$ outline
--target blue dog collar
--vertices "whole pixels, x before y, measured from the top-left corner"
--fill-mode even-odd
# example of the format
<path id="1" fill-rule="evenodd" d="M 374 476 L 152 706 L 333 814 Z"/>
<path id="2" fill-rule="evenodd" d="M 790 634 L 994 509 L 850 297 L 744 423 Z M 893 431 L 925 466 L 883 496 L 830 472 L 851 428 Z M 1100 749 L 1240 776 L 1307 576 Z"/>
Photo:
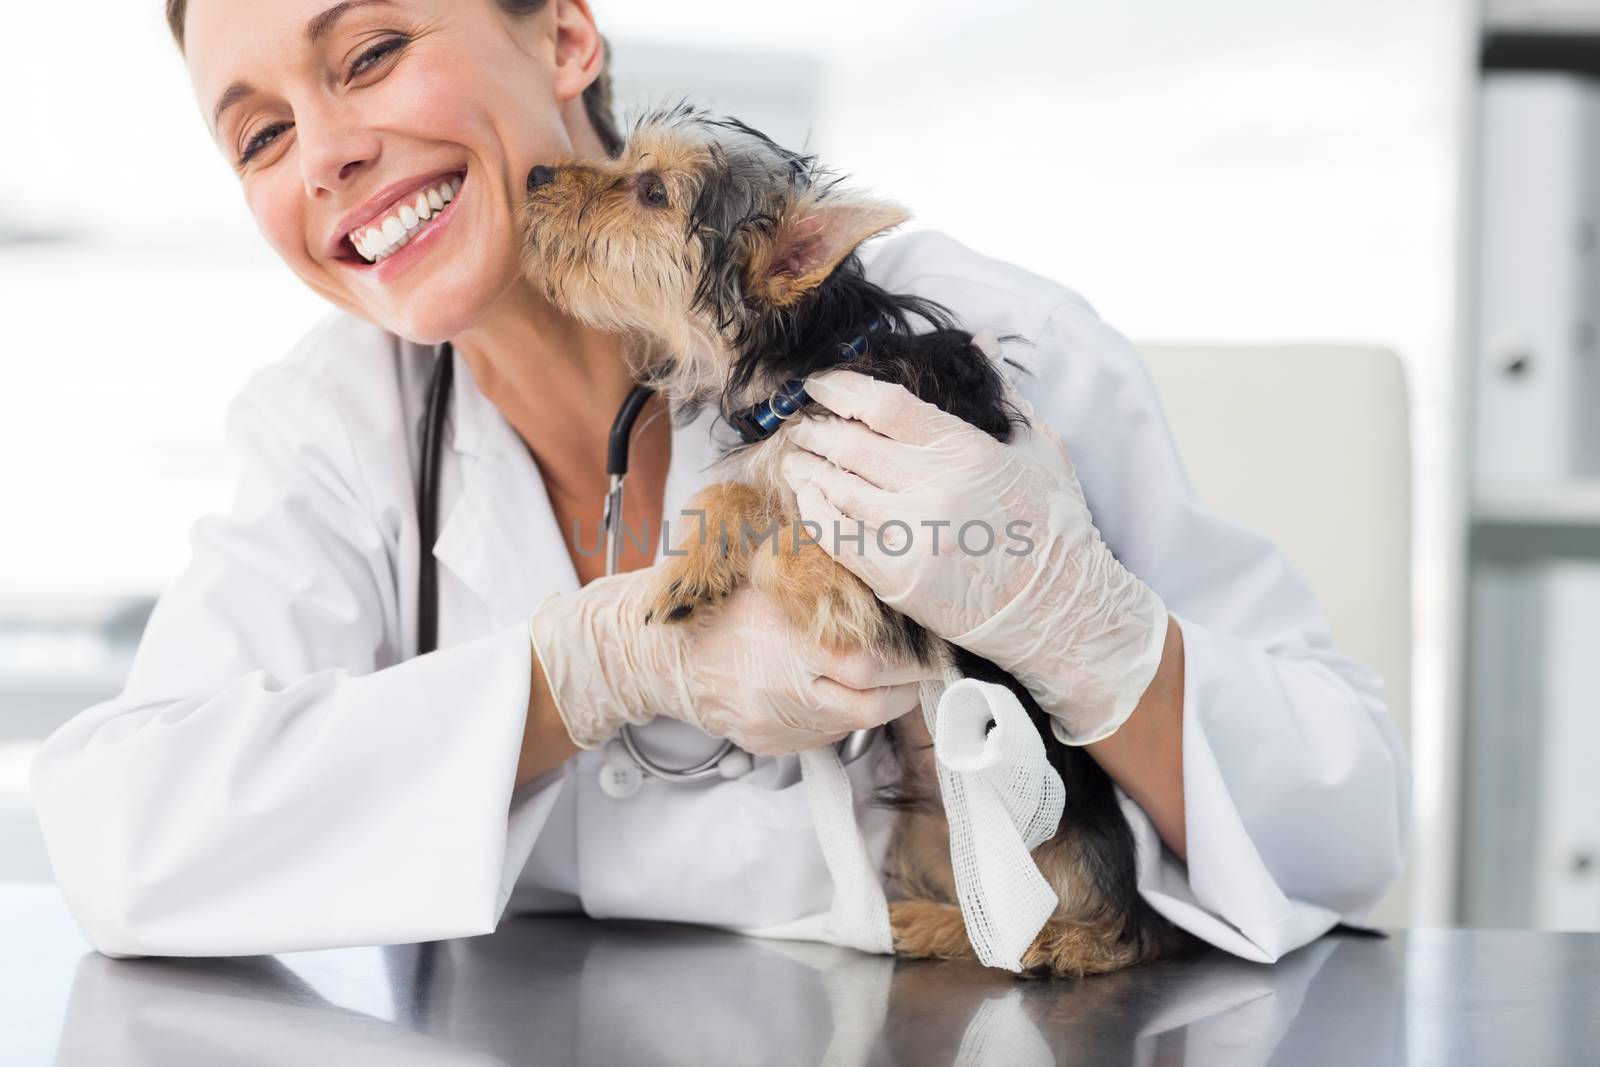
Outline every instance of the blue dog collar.
<path id="1" fill-rule="evenodd" d="M 767 399 L 731 415 L 728 420 L 746 444 L 753 444 L 772 436 L 782 424 L 803 409 L 810 399 L 806 391 L 804 378 L 795 378 L 786 382 Z M 840 345 L 835 358 L 813 373 L 856 362 L 864 355 L 870 338 L 882 332 L 886 322 L 875 311 L 868 315 L 862 332 Z"/>

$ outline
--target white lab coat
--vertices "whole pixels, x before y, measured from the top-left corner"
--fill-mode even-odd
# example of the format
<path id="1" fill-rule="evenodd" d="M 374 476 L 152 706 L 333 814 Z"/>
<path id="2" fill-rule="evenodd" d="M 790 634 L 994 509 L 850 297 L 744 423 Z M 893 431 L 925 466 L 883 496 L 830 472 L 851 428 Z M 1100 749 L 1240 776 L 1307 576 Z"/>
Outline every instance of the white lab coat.
<path id="1" fill-rule="evenodd" d="M 432 353 L 342 314 L 315 331 L 286 361 L 258 371 L 229 408 L 228 432 L 245 465 L 231 511 L 195 523 L 192 561 L 158 601 L 123 693 L 68 721 L 45 742 L 29 784 L 59 886 L 90 941 L 106 955 L 235 955 L 459 937 L 490 932 L 506 911 L 558 910 L 758 929 L 827 910 L 832 893 L 794 758 L 762 758 L 746 778 L 688 787 L 649 781 L 636 797 L 611 800 L 598 789 L 598 752 L 582 752 L 553 773 L 512 790 L 531 677 L 525 617 L 546 592 L 578 586 L 537 468 L 519 438 L 459 363 L 441 474 L 440 651 L 416 658 L 419 426 Z M 878 283 L 945 302 L 970 326 L 1029 338 L 1007 352 L 1028 366 L 1016 385 L 1067 441 L 1098 527 L 1117 557 L 1158 592 L 1181 625 L 1185 643 L 1184 748 L 1188 864 L 1163 849 L 1149 819 L 1124 795 L 1123 808 L 1137 836 L 1140 892 L 1173 921 L 1242 958 L 1271 961 L 1343 920 L 1359 922 L 1404 864 L 1410 773 L 1376 677 L 1332 650 L 1326 623 L 1305 583 L 1265 538 L 1202 507 L 1193 495 L 1140 357 L 1073 292 L 929 232 L 880 241 L 868 269 Z M 709 412 L 674 431 L 664 514 L 672 515 L 702 483 L 721 434 Z M 685 725 L 659 719 L 640 733 L 665 758 L 697 758 L 715 743 Z M 869 852 L 881 862 L 892 816 L 860 807 Z M 881 752 L 850 765 L 859 798 L 884 770 Z"/>

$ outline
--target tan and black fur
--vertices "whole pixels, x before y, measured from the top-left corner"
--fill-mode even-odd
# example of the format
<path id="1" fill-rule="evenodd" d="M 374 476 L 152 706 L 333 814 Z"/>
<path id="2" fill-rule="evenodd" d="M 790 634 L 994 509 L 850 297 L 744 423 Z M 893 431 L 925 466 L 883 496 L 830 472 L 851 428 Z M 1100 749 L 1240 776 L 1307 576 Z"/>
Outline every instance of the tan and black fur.
<path id="1" fill-rule="evenodd" d="M 526 273 L 556 305 L 594 325 L 626 336 L 636 377 L 655 386 L 681 418 L 715 401 L 725 417 L 765 398 L 785 382 L 814 371 L 874 313 L 893 328 L 873 337 L 853 369 L 895 383 L 1005 442 L 1023 420 L 1006 402 L 1000 369 L 943 307 L 916 297 L 888 292 L 867 280 L 855 251 L 862 242 L 906 220 L 906 211 L 889 202 L 846 191 L 807 157 L 783 148 L 744 124 L 681 105 L 649 114 L 635 125 L 620 156 L 610 160 L 568 159 L 532 170 L 523 211 Z M 666 626 L 706 610 L 747 581 L 778 601 L 798 630 L 831 647 L 954 666 L 962 675 L 1007 684 L 1028 709 L 1066 786 L 1064 817 L 1056 835 L 1033 852 L 1040 867 L 1062 903 L 1023 961 L 1030 974 L 1083 975 L 1114 970 L 1179 951 L 1188 939 L 1148 907 L 1135 890 L 1133 840 L 1107 776 L 1084 750 L 1055 742 L 1042 711 L 1022 687 L 996 666 L 938 639 L 877 601 L 866 586 L 797 530 L 794 498 L 777 469 L 789 446 L 782 430 L 723 458 L 731 477 L 702 491 L 691 506 L 705 509 L 704 535 L 684 542 L 685 555 L 666 560 L 650 618 Z M 903 779 L 879 798 L 901 809 L 890 857 L 896 950 L 907 957 L 958 958 L 972 955 L 959 910 L 926 729 L 916 713 L 891 725 Z M 786 532 L 773 544 L 740 535 L 775 527 Z"/>

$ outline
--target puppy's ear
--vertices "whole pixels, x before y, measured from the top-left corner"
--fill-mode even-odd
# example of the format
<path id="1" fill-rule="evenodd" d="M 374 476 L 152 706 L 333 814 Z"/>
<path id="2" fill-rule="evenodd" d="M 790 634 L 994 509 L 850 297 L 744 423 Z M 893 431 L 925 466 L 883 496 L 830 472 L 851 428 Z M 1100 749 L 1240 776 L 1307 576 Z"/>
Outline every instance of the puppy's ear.
<path id="1" fill-rule="evenodd" d="M 746 280 L 746 295 L 781 308 L 794 304 L 828 277 L 848 255 L 868 239 L 906 221 L 911 214 L 893 202 L 843 194 L 795 203 L 783 214 L 770 238 L 763 236 L 751 251 Z"/>

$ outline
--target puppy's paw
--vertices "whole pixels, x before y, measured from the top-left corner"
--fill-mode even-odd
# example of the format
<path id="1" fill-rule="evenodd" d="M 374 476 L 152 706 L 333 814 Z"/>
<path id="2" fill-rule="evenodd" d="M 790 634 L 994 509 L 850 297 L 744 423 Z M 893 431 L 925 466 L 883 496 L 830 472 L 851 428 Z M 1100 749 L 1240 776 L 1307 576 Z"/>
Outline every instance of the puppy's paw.
<path id="1" fill-rule="evenodd" d="M 1079 977 L 1116 971 L 1139 962 L 1136 951 L 1120 938 L 1117 927 L 1111 921 L 1081 922 L 1054 918 L 1047 922 L 1021 960 L 1023 978 L 1054 977 Z"/>
<path id="2" fill-rule="evenodd" d="M 964 921 L 959 907 L 953 904 L 922 900 L 902 900 L 889 903 L 890 921 L 895 954 L 906 957 L 928 959 L 955 959 L 972 958 L 974 954 L 967 936 Z"/>
<path id="3" fill-rule="evenodd" d="M 709 541 L 704 544 L 692 544 L 686 548 L 687 554 L 663 565 L 660 579 L 648 602 L 645 621 L 671 623 L 687 620 L 699 609 L 714 603 L 736 590 L 743 582 L 746 569 L 742 561 L 729 551 L 727 545 Z"/>
<path id="4" fill-rule="evenodd" d="M 721 481 L 698 491 L 685 514 L 698 514 L 700 520 L 692 535 L 660 564 L 661 576 L 648 605 L 645 622 L 678 622 L 690 618 L 699 609 L 726 597 L 743 584 L 749 574 L 751 550 L 747 531 L 762 529 L 768 520 L 772 500 L 748 485 Z"/>

